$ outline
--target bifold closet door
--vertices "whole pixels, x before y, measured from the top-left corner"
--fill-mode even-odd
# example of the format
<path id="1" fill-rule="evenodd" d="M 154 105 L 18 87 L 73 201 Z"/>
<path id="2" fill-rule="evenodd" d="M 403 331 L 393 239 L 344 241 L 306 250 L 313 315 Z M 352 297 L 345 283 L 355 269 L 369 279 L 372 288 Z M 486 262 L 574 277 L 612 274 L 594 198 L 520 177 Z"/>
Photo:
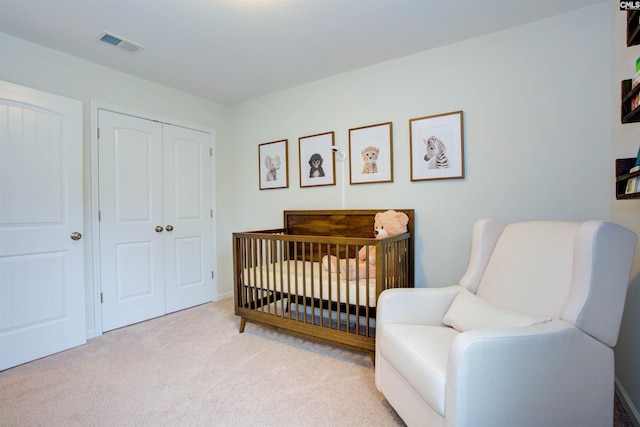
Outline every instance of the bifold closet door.
<path id="1" fill-rule="evenodd" d="M 99 109 L 99 170 L 100 266 L 102 310 L 102 330 L 106 331 L 211 301 L 213 296 L 211 233 L 210 159 L 211 139 L 208 133 Z"/>
<path id="2" fill-rule="evenodd" d="M 213 300 L 212 271 L 211 219 L 210 134 L 177 126 L 165 124 L 163 128 L 164 168 L 164 215 L 165 221 L 164 242 L 166 313 L 172 312 L 207 302 Z"/>
<path id="3" fill-rule="evenodd" d="M 107 111 L 99 110 L 99 129 L 98 149 L 99 161 L 99 186 L 100 274 L 103 332 L 165 314 L 164 265 L 163 169 L 162 124 L 156 122 Z"/>

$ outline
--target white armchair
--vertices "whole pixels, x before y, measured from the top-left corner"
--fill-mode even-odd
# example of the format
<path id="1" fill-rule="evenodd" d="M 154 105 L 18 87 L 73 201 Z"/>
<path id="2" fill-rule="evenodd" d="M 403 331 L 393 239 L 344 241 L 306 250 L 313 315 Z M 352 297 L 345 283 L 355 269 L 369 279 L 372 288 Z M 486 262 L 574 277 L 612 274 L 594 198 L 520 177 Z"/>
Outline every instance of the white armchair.
<path id="1" fill-rule="evenodd" d="M 612 348 L 617 340 L 637 235 L 625 228 L 608 222 L 525 222 L 506 225 L 496 220 L 479 220 L 474 227 L 469 266 L 459 285 L 442 288 L 391 289 L 383 292 L 377 303 L 375 384 L 408 426 L 536 426 L 612 426 L 614 391 L 614 358 Z"/>

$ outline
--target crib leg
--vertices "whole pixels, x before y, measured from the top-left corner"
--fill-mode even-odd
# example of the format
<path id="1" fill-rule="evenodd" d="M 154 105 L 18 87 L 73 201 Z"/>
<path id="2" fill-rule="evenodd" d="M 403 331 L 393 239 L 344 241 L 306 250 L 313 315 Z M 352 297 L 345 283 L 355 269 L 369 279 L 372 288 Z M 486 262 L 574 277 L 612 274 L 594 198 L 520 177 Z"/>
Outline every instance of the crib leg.
<path id="1" fill-rule="evenodd" d="M 372 351 L 370 354 L 372 361 L 372 363 L 375 367 L 375 351 Z"/>
<path id="2" fill-rule="evenodd" d="M 240 322 L 239 333 L 243 333 L 244 331 L 245 326 L 246 322 L 244 317 L 241 317 Z"/>

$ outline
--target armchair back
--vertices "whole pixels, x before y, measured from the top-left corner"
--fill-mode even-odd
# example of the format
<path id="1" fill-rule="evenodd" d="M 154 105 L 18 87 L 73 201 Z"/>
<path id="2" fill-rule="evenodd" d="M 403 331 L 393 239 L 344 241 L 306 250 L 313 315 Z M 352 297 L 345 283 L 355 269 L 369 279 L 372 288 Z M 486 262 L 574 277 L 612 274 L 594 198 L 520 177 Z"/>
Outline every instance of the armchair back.
<path id="1" fill-rule="evenodd" d="M 471 258 L 468 270 L 460 283 L 485 300 L 521 312 L 538 316 L 566 320 L 610 347 L 614 346 L 617 340 L 636 239 L 635 233 L 613 223 L 599 221 L 575 222 L 543 221 L 523 222 L 506 225 L 497 220 L 483 220 L 476 223 L 473 234 Z"/>

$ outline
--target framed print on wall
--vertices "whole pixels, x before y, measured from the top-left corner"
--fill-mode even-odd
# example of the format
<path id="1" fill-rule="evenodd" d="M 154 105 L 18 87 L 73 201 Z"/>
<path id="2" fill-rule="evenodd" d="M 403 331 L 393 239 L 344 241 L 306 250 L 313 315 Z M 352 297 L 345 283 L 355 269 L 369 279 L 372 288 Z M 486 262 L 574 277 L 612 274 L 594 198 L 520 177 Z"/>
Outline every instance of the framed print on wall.
<path id="1" fill-rule="evenodd" d="M 350 184 L 361 184 L 383 182 L 393 182 L 392 135 L 392 122 L 378 124 L 356 128 L 349 130 L 349 140 Z"/>
<path id="2" fill-rule="evenodd" d="M 260 144 L 258 148 L 259 150 L 259 178 L 260 190 L 282 188 L 288 188 L 288 139 Z"/>
<path id="3" fill-rule="evenodd" d="M 300 186 L 305 187 L 331 185 L 335 185 L 335 158 L 330 148 L 334 145 L 334 131 L 299 138 Z"/>
<path id="4" fill-rule="evenodd" d="M 456 111 L 437 115 L 417 118 L 409 120 L 410 134 L 411 172 L 411 181 L 451 179 L 464 178 L 464 147 L 463 124 L 463 111 Z"/>

